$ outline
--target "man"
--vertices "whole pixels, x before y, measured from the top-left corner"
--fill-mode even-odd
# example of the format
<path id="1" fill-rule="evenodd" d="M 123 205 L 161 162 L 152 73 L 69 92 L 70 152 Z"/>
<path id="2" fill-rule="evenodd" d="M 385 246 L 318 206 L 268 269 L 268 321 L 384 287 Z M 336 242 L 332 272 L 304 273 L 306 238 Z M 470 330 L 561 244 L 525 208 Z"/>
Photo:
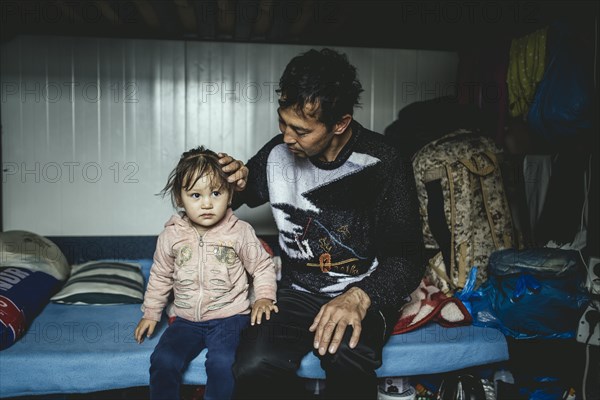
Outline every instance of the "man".
<path id="1" fill-rule="evenodd" d="M 393 148 L 386 144 L 382 135 L 369 131 L 353 120 L 353 109 L 358 103 L 362 87 L 356 76 L 356 70 L 343 55 L 327 48 L 320 51 L 311 50 L 291 60 L 281 78 L 279 88 L 279 128 L 281 132 L 248 161 L 247 166 L 225 154 L 220 158 L 225 171 L 231 172 L 230 181 L 237 181 L 241 190 L 234 198 L 234 208 L 244 203 L 251 207 L 270 202 L 279 233 L 279 242 L 282 251 L 283 273 L 277 296 L 279 312 L 260 324 L 250 327 L 242 339 L 234 368 L 237 398 L 288 398 L 302 396 L 295 373 L 302 358 L 313 348 L 327 374 L 326 393 L 330 398 L 377 398 L 377 383 L 375 371 L 382 363 L 382 348 L 398 317 L 398 311 L 406 298 L 418 285 L 424 271 L 421 256 L 422 240 L 415 186 L 410 160 L 401 159 Z"/>

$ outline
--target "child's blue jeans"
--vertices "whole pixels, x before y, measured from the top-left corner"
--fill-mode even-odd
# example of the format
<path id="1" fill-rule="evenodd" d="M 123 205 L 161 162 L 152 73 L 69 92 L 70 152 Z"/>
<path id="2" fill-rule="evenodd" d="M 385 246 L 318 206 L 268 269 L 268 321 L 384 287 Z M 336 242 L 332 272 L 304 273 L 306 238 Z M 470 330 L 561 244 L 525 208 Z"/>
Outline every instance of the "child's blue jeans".
<path id="1" fill-rule="evenodd" d="M 208 351 L 205 365 L 207 376 L 207 382 L 204 400 L 223 400 L 231 398 L 234 387 L 234 380 L 232 372 L 232 366 L 242 330 L 249 324 L 249 315 L 236 315 L 231 317 L 200 322 L 192 322 L 178 317 L 164 332 L 151 357 L 150 376 L 150 399 L 155 400 L 172 400 L 180 398 L 180 387 L 183 373 L 190 362 L 206 347 Z"/>

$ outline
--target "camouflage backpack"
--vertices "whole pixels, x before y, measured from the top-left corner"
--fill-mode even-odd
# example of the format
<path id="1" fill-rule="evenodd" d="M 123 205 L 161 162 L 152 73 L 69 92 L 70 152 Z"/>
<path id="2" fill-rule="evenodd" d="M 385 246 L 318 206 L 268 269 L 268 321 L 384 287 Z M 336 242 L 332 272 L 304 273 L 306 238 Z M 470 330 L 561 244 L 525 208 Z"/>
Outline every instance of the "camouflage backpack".
<path id="1" fill-rule="evenodd" d="M 467 130 L 459 130 L 429 143 L 414 155 L 413 162 L 426 249 L 439 250 L 430 260 L 427 272 L 428 279 L 446 293 L 464 287 L 469 272 L 473 266 L 478 266 L 477 287 L 487 279 L 487 265 L 490 254 L 497 249 L 513 247 L 513 226 L 508 202 L 505 193 L 497 155 L 502 152 L 490 138 L 479 136 Z M 431 194 L 436 181 L 438 193 L 443 205 L 443 213 L 438 209 L 440 223 L 447 234 L 441 237 L 448 237 L 445 253 L 434 237 L 429 213 L 435 212 L 430 203 L 428 189 Z M 438 223 L 433 231 L 440 232 Z"/>

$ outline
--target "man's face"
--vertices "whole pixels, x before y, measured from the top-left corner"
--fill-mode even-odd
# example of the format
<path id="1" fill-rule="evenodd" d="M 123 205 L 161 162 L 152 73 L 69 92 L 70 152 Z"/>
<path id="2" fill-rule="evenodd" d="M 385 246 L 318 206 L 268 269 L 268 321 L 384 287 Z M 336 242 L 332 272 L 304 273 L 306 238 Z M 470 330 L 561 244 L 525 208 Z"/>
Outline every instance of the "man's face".
<path id="1" fill-rule="evenodd" d="M 295 109 L 291 107 L 284 109 L 278 108 L 279 120 L 279 128 L 283 136 L 283 140 L 291 152 L 302 158 L 320 156 L 326 158 L 325 156 L 330 147 L 332 141 L 335 136 L 333 132 L 329 131 L 325 125 L 310 115 L 314 113 L 314 105 L 308 104 L 304 108 L 304 115 L 297 113 Z"/>

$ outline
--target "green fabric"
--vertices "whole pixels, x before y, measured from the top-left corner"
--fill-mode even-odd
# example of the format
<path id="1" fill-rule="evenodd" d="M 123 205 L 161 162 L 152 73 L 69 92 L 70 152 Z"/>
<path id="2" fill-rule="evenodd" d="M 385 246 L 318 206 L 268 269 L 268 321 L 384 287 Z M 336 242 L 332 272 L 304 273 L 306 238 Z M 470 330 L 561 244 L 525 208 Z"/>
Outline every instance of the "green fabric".
<path id="1" fill-rule="evenodd" d="M 537 84 L 543 77 L 545 69 L 545 65 L 547 34 L 547 28 L 543 28 L 524 37 L 513 40 L 510 48 L 507 78 L 509 101 L 509 112 L 512 117 L 518 117 L 526 114 L 533 99 L 536 91 Z"/>

